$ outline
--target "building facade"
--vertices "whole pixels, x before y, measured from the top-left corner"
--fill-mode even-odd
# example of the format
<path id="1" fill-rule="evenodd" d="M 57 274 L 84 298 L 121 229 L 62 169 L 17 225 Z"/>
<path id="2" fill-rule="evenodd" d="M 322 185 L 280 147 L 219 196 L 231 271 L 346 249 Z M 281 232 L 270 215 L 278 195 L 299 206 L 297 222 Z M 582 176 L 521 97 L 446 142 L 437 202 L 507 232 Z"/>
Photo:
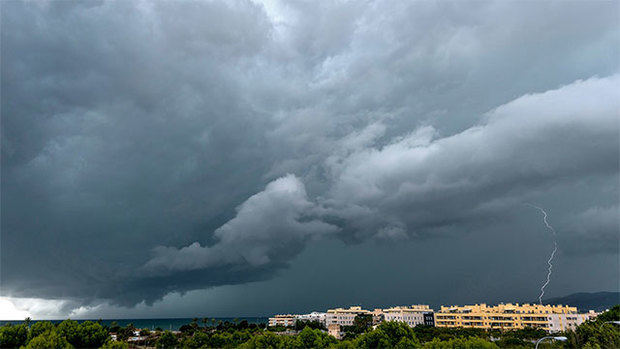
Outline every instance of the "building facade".
<path id="1" fill-rule="evenodd" d="M 334 337 L 339 340 L 342 339 L 342 334 L 341 330 L 340 325 L 336 324 L 332 324 L 328 326 L 327 325 L 328 330 L 328 334 Z"/>
<path id="2" fill-rule="evenodd" d="M 321 323 L 325 325 L 326 323 L 326 316 L 327 314 L 323 312 L 312 312 L 308 314 L 297 315 L 296 318 L 299 321 L 313 321 Z"/>
<path id="3" fill-rule="evenodd" d="M 424 313 L 424 325 L 429 326 L 435 326 L 435 316 L 433 312 L 426 312 L 428 313 Z"/>
<path id="4" fill-rule="evenodd" d="M 386 309 L 383 309 L 384 319 L 386 321 L 394 321 L 403 322 L 412 327 L 425 324 L 425 314 L 430 313 L 432 314 L 433 309 L 430 309 L 428 305 L 414 305 L 410 306 L 398 306 Z"/>
<path id="5" fill-rule="evenodd" d="M 489 307 L 485 304 L 479 304 L 462 306 L 442 307 L 435 315 L 435 327 L 466 327 L 486 329 L 520 329 L 529 327 L 542 329 L 551 333 L 565 330 L 576 326 L 589 318 L 589 314 L 578 314 L 576 307 L 558 305 L 518 304 L 507 303 Z"/>
<path id="6" fill-rule="evenodd" d="M 283 314 L 279 315 L 275 315 L 274 317 L 270 317 L 268 323 L 270 327 L 279 326 L 283 326 L 287 327 L 296 325 L 295 324 L 297 319 L 297 315 L 287 314 Z"/>
<path id="7" fill-rule="evenodd" d="M 347 308 L 341 308 L 331 309 L 327 311 L 326 318 L 326 325 L 329 329 L 329 325 L 336 324 L 343 326 L 351 326 L 354 324 L 354 320 L 356 316 L 361 314 L 373 316 L 373 320 L 374 318 L 374 312 L 367 310 L 362 309 L 360 306 L 354 306 Z"/>
<path id="8" fill-rule="evenodd" d="M 550 318 L 551 318 L 549 327 L 551 332 L 558 332 L 563 331 L 570 330 L 574 331 L 577 327 L 577 326 L 586 321 L 594 318 L 598 315 L 593 311 L 588 312 L 590 313 L 576 314 L 563 313 L 561 314 L 551 314 Z"/>

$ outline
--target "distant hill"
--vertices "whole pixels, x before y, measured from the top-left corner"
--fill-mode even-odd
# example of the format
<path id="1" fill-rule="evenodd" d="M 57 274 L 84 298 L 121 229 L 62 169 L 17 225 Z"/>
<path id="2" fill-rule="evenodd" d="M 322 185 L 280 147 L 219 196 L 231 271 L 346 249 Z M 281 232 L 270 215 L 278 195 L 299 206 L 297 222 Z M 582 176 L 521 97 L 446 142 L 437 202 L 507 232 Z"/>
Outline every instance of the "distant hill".
<path id="1" fill-rule="evenodd" d="M 597 311 L 601 311 L 610 308 L 615 305 L 620 303 L 620 292 L 597 292 L 595 293 L 576 293 L 561 297 L 543 299 L 543 304 L 560 304 L 573 306 L 577 307 L 580 311 L 587 311 L 591 309 Z"/>

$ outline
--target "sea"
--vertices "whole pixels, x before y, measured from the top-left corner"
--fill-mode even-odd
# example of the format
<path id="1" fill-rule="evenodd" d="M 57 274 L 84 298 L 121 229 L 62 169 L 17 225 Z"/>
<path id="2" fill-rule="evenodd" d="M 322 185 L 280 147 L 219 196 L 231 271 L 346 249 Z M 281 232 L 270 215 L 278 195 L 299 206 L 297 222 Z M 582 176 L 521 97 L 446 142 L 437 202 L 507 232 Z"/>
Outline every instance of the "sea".
<path id="1" fill-rule="evenodd" d="M 193 318 L 154 318 L 152 319 L 88 319 L 90 320 L 82 319 L 76 320 L 77 322 L 92 321 L 99 322 L 103 325 L 110 326 L 111 322 L 115 322 L 120 326 L 126 326 L 131 323 L 135 327 L 141 329 L 148 329 L 153 330 L 159 327 L 164 330 L 178 330 L 182 325 L 191 323 Z M 207 318 L 207 325 L 211 326 L 216 325 L 221 321 L 238 322 L 245 320 L 249 323 L 262 324 L 267 324 L 269 318 L 265 317 L 239 317 L 235 318 L 231 317 L 222 317 L 218 318 Z M 0 320 L 0 326 L 10 323 L 13 324 L 21 324 L 25 322 L 22 320 L 17 320 L 13 321 L 7 320 Z M 31 324 L 40 321 L 48 321 L 57 324 L 64 320 L 32 320 Z M 202 318 L 198 318 L 198 325 L 203 326 Z"/>

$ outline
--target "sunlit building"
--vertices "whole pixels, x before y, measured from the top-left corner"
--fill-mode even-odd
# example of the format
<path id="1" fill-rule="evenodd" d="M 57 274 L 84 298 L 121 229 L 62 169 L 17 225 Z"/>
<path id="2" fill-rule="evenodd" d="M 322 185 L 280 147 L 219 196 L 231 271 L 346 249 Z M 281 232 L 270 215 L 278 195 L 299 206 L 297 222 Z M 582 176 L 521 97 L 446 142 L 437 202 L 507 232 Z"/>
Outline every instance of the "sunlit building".
<path id="1" fill-rule="evenodd" d="M 334 337 L 339 340 L 342 339 L 342 334 L 341 330 L 340 325 L 336 324 L 332 324 L 328 326 L 328 334 Z"/>
<path id="2" fill-rule="evenodd" d="M 485 329 L 520 329 L 528 327 L 543 329 L 548 332 L 557 332 L 575 328 L 576 326 L 589 319 L 590 314 L 579 314 L 576 307 L 558 305 L 516 304 L 507 303 L 489 307 L 485 304 L 480 304 L 461 306 L 442 307 L 435 315 L 435 327 L 467 327 Z"/>
<path id="3" fill-rule="evenodd" d="M 274 317 L 270 317 L 268 323 L 270 327 L 279 326 L 284 326 L 286 327 L 295 325 L 297 315 L 286 314 L 283 314 L 279 315 L 275 315 Z"/>

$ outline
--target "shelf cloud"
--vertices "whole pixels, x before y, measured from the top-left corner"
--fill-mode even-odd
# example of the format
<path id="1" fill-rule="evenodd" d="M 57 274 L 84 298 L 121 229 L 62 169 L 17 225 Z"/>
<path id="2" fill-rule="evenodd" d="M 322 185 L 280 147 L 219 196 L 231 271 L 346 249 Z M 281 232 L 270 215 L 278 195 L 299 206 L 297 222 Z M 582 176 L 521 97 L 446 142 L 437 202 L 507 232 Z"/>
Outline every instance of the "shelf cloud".
<path id="1" fill-rule="evenodd" d="M 596 264 L 595 257 L 617 256 L 620 137 L 619 41 L 616 3 L 370 2 L 327 1 L 322 3 L 239 1 L 148 2 L 144 1 L 35 2 L 15 1 L 3 3 L 1 16 L 2 106 L 0 293 L 14 304 L 58 316 L 78 314 L 105 304 L 122 308 L 148 307 L 191 291 L 274 282 L 299 261 L 299 256 L 330 242 L 340 247 L 319 257 L 335 265 L 351 257 L 348 253 L 363 244 L 396 245 L 425 243 L 428 249 L 441 249 L 445 241 L 464 241 L 478 232 L 491 230 L 507 244 L 534 219 L 523 210 L 523 202 L 545 203 L 558 232 L 560 278 L 562 260 Z M 411 272 L 403 265 L 382 273 L 396 277 Z M 430 288 L 440 284 L 442 275 L 426 278 Z M 350 283 L 364 286 L 367 278 L 359 276 Z M 591 278 L 608 279 L 604 271 L 596 271 Z M 535 258 L 535 249 L 518 258 Z M 385 256 L 380 253 L 373 255 L 379 265 Z M 334 287 L 334 300 L 344 291 Z"/>

